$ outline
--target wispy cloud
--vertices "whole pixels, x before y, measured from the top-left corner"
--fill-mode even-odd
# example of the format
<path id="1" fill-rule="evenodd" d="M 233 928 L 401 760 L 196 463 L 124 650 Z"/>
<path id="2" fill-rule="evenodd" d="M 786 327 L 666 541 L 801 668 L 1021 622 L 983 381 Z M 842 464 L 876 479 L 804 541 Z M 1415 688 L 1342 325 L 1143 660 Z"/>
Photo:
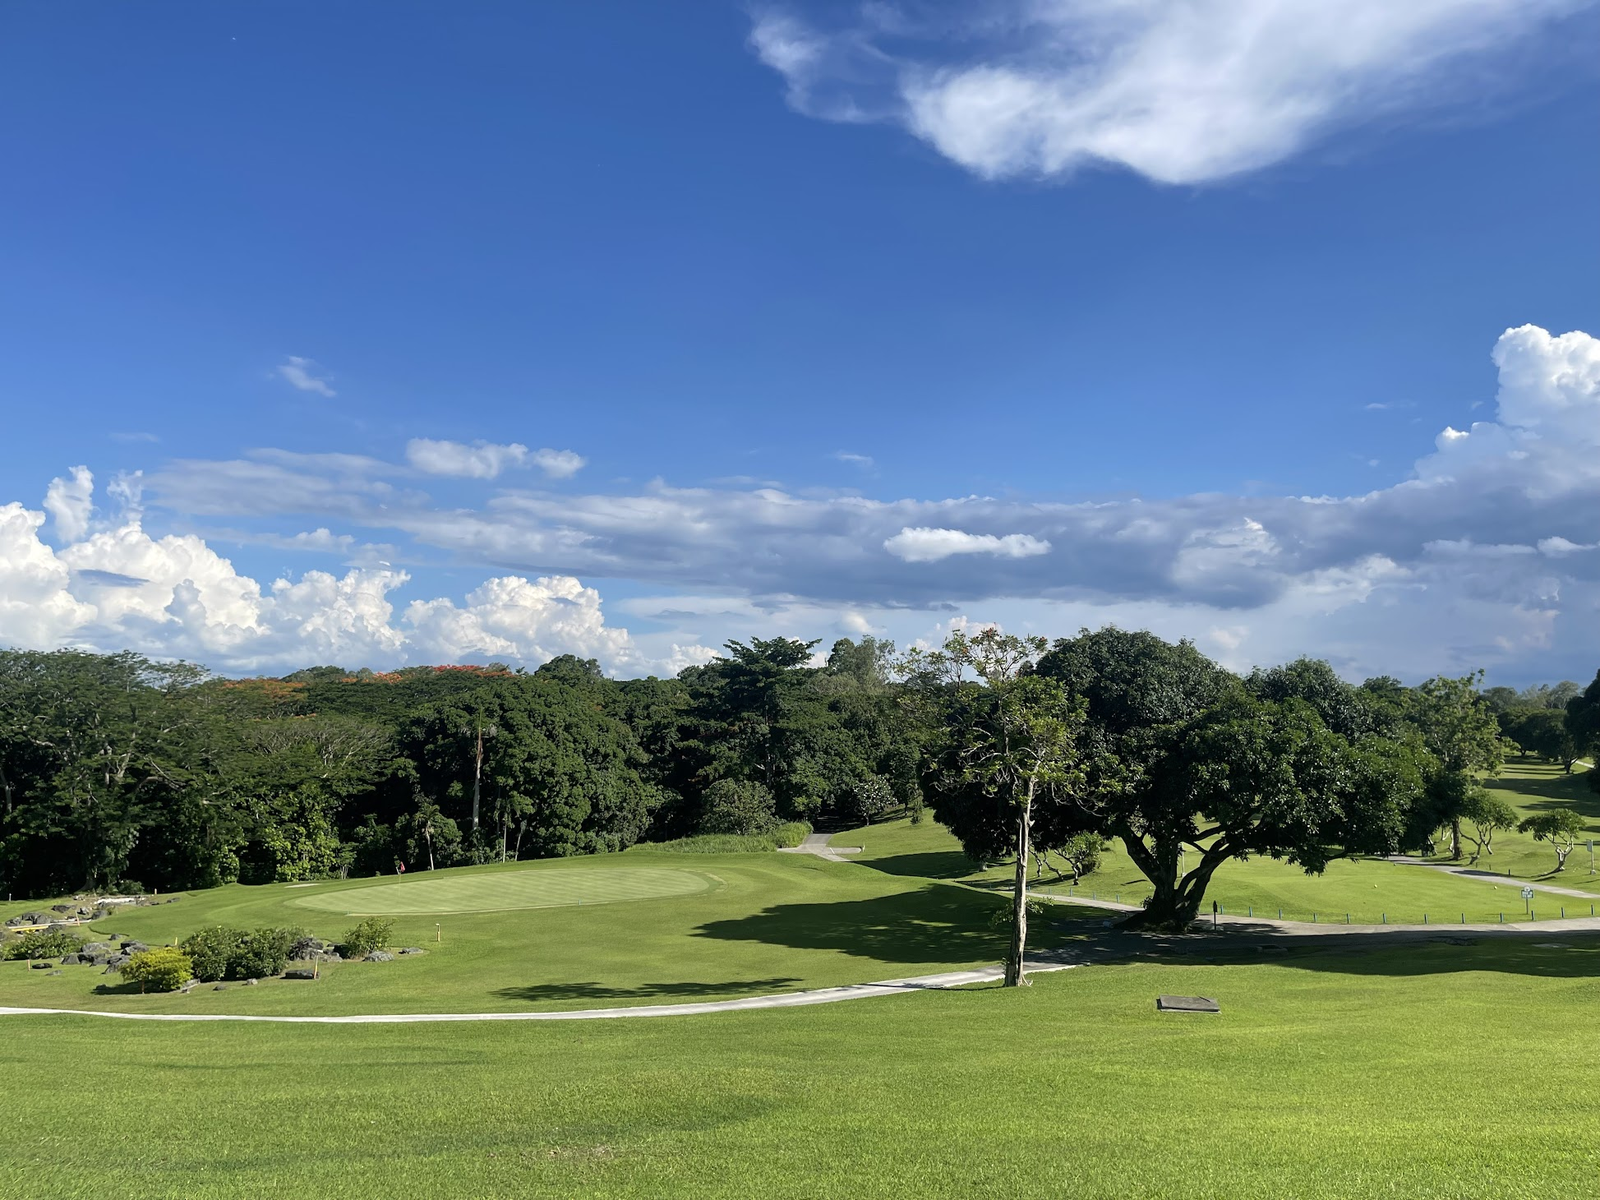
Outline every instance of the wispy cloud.
<path id="1" fill-rule="evenodd" d="M 468 444 L 446 440 L 417 438 L 409 441 L 406 447 L 407 460 L 415 468 L 428 474 L 464 478 L 494 479 L 504 471 L 512 468 L 537 467 L 550 479 L 563 479 L 573 476 L 586 465 L 587 460 L 573 451 L 543 448 L 531 451 L 520 443 L 500 444 L 478 441 Z"/>
<path id="2" fill-rule="evenodd" d="M 158 443 L 161 439 L 153 433 L 138 431 L 118 432 L 108 433 L 111 440 L 123 443 Z"/>
<path id="3" fill-rule="evenodd" d="M 315 375 L 316 365 L 313 360 L 303 357 L 290 355 L 285 362 L 276 368 L 276 373 L 283 379 L 298 390 L 310 392 L 329 398 L 335 397 L 337 393 L 330 385 L 327 377 Z"/>
<path id="4" fill-rule="evenodd" d="M 871 456 L 841 450 L 836 452 L 831 456 L 837 461 L 864 469 L 872 469 L 875 465 L 875 461 Z"/>
<path id="5" fill-rule="evenodd" d="M 784 77 L 790 106 L 809 115 L 836 120 L 896 122 L 952 160 L 985 178 L 1065 176 L 1090 164 L 1126 167 L 1160 183 L 1189 184 L 1223 179 L 1285 160 L 1331 130 L 1372 117 L 1435 108 L 1485 83 L 1482 70 L 1466 70 L 1559 18 L 1590 5 L 1590 0 L 1355 0 L 1328 3 L 1282 0 L 978 0 L 968 5 L 934 8 L 863 3 L 852 21 L 823 25 L 807 20 L 795 6 L 757 11 L 750 44 L 760 59 Z"/>

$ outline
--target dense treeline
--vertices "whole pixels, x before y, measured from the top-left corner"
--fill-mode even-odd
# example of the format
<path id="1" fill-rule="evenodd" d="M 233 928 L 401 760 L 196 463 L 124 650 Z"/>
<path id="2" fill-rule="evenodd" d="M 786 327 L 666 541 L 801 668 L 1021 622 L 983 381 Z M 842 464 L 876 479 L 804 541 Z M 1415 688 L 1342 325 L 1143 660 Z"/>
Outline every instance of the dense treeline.
<path id="1" fill-rule="evenodd" d="M 1179 908 L 1197 898 L 1217 861 L 1187 886 L 1173 864 L 1185 844 L 1285 855 L 1313 869 L 1337 854 L 1423 845 L 1443 826 L 1457 852 L 1477 779 L 1523 749 L 1568 764 L 1590 751 L 1600 730 L 1600 685 L 1480 693 L 1476 676 L 1407 688 L 1388 678 L 1348 686 L 1323 663 L 1304 661 L 1239 679 L 1189 646 L 1110 629 L 1058 641 L 1012 663 L 1025 691 L 986 689 L 936 654 L 897 658 L 888 642 L 840 640 L 817 666 L 814 643 L 755 639 L 672 679 L 607 680 L 594 662 L 563 656 L 530 673 L 491 666 L 419 667 L 384 674 L 318 666 L 280 678 L 228 679 L 130 654 L 0 651 L 0 891 L 28 897 L 106 887 L 184 888 L 599 852 L 699 833 L 755 834 L 782 820 L 861 822 L 930 805 L 976 857 L 995 859 L 1014 851 L 1015 823 L 996 779 L 971 770 L 974 742 L 1021 713 L 1053 713 L 1063 770 L 1045 781 L 1058 802 L 1040 808 L 1033 836 L 1039 848 L 1061 850 L 1088 837 L 1117 837 Z M 1221 839 L 1188 815 L 1239 812 Z"/>

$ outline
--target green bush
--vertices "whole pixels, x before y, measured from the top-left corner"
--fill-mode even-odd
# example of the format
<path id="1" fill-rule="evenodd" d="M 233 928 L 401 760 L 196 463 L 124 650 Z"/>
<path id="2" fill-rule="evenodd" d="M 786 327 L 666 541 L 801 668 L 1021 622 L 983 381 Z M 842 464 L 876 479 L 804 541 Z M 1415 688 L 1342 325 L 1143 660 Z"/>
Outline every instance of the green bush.
<path id="1" fill-rule="evenodd" d="M 295 929 L 263 927 L 252 931 L 244 936 L 229 964 L 229 977 L 235 979 L 266 978 L 279 975 L 286 969 L 291 949 L 303 932 Z"/>
<path id="2" fill-rule="evenodd" d="M 5 947 L 5 957 L 9 959 L 29 959 L 54 958 L 77 952 L 83 943 L 81 939 L 66 931 L 42 929 L 30 931 Z"/>
<path id="3" fill-rule="evenodd" d="M 286 968 L 291 948 L 301 935 L 299 930 L 266 927 L 247 932 L 218 926 L 199 931 L 183 941 L 181 948 L 192 961 L 195 979 L 205 982 L 229 979 L 265 978 L 281 974 Z"/>
<path id="4" fill-rule="evenodd" d="M 119 969 L 124 980 L 140 983 L 141 991 L 174 991 L 193 979 L 193 963 L 189 956 L 176 946 L 162 946 L 137 953 Z"/>
<path id="5" fill-rule="evenodd" d="M 759 835 L 745 836 L 721 834 L 707 834 L 657 843 L 638 843 L 629 849 L 644 852 L 658 852 L 696 854 L 751 853 L 771 852 L 777 848 L 778 842 L 775 832 Z"/>
<path id="6" fill-rule="evenodd" d="M 247 936 L 243 931 L 220 926 L 215 926 L 197 932 L 181 942 L 181 948 L 191 959 L 194 978 L 204 982 L 215 982 L 229 977 L 230 968 Z"/>
<path id="7" fill-rule="evenodd" d="M 393 930 L 393 922 L 376 918 L 367 918 L 345 933 L 341 943 L 341 953 L 348 957 L 367 954 L 377 950 L 385 950 L 389 945 Z"/>
<path id="8" fill-rule="evenodd" d="M 811 823 L 803 821 L 789 822 L 779 826 L 774 832 L 774 836 L 777 847 L 795 847 L 800 845 L 813 831 Z"/>

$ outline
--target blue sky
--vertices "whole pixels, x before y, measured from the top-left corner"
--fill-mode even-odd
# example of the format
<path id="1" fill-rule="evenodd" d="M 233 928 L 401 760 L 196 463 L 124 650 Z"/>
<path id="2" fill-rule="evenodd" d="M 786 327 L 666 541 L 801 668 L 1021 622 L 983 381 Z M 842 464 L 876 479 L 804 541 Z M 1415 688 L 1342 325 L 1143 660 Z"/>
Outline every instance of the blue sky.
<path id="1" fill-rule="evenodd" d="M 15 3 L 1 11 L 0 364 L 0 642 L 134 648 L 236 670 L 593 655 L 617 673 L 667 672 L 747 635 L 936 637 L 962 619 L 1058 635 L 1110 621 L 1188 637 L 1237 668 L 1312 652 L 1353 676 L 1487 669 L 1497 679 L 1589 678 L 1600 655 L 1600 239 L 1593 217 L 1600 79 L 1578 50 L 1600 33 L 1597 6 L 1572 0 L 1357 0 L 1318 11 L 1287 0 L 988 0 L 980 5 L 171 5 L 156 10 Z"/>

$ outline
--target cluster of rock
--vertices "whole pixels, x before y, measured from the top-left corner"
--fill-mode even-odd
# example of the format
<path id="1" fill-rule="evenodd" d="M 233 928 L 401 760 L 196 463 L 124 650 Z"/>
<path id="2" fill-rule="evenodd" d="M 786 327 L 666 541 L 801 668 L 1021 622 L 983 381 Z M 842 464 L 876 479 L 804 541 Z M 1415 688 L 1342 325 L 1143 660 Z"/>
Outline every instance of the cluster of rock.
<path id="1" fill-rule="evenodd" d="M 118 909 L 149 905 L 157 902 L 148 896 L 109 897 L 85 894 L 73 897 L 71 902 L 52 905 L 48 911 L 32 911 L 13 916 L 4 922 L 5 927 L 12 928 L 47 925 L 53 929 L 70 927 L 65 922 L 101 921 L 110 918 Z M 163 901 L 170 904 L 181 899 L 181 895 L 174 895 Z"/>
<path id="2" fill-rule="evenodd" d="M 136 940 L 120 940 L 114 938 L 110 941 L 84 943 L 76 952 L 67 954 L 59 960 L 62 965 L 89 965 L 105 967 L 105 973 L 115 973 L 135 955 L 150 948 L 146 944 Z"/>

